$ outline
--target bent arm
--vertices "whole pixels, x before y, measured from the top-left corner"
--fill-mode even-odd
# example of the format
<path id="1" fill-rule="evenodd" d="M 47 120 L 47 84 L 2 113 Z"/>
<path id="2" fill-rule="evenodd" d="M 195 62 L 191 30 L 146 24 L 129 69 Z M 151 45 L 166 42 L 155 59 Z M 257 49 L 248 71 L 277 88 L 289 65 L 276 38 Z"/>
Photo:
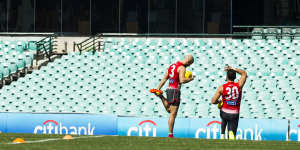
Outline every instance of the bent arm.
<path id="1" fill-rule="evenodd" d="M 218 100 L 222 94 L 222 86 L 220 86 L 217 90 L 215 94 L 211 100 L 211 103 L 213 104 L 217 104 L 220 102 Z"/>
<path id="2" fill-rule="evenodd" d="M 166 71 L 163 78 L 160 82 L 159 87 L 158 85 L 157 90 L 159 90 L 163 87 L 165 83 L 168 79 L 168 71 Z"/>
<path id="3" fill-rule="evenodd" d="M 241 75 L 241 76 L 238 82 L 240 87 L 240 88 L 244 88 L 243 87 L 246 81 L 247 76 L 247 72 L 241 69 L 237 68 L 233 68 L 233 70 L 237 72 L 237 73 Z"/>
<path id="4" fill-rule="evenodd" d="M 194 76 L 193 76 L 190 78 L 185 78 L 185 76 L 186 68 L 181 66 L 179 69 L 179 80 L 181 84 L 183 83 L 187 83 L 193 80 L 194 78 Z"/>

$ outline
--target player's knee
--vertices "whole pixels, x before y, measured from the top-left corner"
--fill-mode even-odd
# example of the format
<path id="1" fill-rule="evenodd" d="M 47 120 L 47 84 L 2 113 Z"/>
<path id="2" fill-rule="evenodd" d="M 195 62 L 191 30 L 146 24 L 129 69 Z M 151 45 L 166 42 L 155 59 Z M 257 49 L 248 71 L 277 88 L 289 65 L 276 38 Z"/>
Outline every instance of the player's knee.
<path id="1" fill-rule="evenodd" d="M 170 117 L 171 116 L 175 118 L 177 116 L 177 112 L 175 111 L 171 111 L 170 113 Z"/>
<path id="2" fill-rule="evenodd" d="M 167 109 L 167 112 L 170 113 L 170 111 L 171 110 Z"/>

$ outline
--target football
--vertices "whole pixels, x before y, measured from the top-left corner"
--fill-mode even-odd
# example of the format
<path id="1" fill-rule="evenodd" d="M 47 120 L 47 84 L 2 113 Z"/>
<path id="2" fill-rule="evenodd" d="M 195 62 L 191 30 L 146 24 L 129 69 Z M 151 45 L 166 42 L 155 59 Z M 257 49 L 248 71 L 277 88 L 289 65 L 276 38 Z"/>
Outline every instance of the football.
<path id="1" fill-rule="evenodd" d="M 190 71 L 186 71 L 185 74 L 185 78 L 191 78 L 192 77 L 192 73 Z"/>

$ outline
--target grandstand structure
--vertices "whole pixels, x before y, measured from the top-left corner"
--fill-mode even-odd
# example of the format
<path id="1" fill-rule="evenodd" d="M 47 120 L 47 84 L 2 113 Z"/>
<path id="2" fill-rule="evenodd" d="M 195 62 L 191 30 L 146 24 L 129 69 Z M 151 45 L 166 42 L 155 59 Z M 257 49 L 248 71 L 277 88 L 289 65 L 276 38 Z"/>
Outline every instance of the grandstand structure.
<path id="1" fill-rule="evenodd" d="M 31 68 L 33 64 L 33 54 L 31 50 L 31 52 L 29 51 L 33 48 L 32 47 L 28 47 L 29 50 L 25 51 L 26 44 L 31 45 L 23 41 L 2 41 L 1 39 L 0 44 L 0 50 L 1 64 L 0 68 L 1 72 L 1 81 L 5 80 L 4 81 L 8 82 L 13 79 L 12 78 L 16 79 L 16 74 L 19 72 L 23 74 L 26 72 L 26 68 Z M 1 82 L 1 87 L 3 84 L 3 82 Z"/>
<path id="2" fill-rule="evenodd" d="M 279 39 L 270 37 L 265 39 L 255 37 L 246 39 L 224 38 L 199 38 L 178 37 L 174 38 L 164 37 L 122 37 L 97 35 L 97 42 L 94 37 L 83 41 L 87 44 L 76 47 L 86 47 L 77 51 L 71 52 L 31 73 L 4 87 L 0 91 L 0 106 L 2 112 L 31 112 L 54 113 L 85 113 L 112 114 L 123 116 L 168 117 L 160 100 L 148 91 L 152 88 L 156 88 L 165 71 L 170 64 L 183 58 L 186 53 L 192 54 L 195 58 L 194 64 L 188 69 L 196 75 L 196 80 L 182 86 L 182 97 L 181 106 L 178 113 L 178 117 L 195 118 L 219 118 L 219 111 L 216 106 L 211 104 L 210 100 L 217 88 L 225 82 L 225 73 L 223 69 L 226 64 L 236 67 L 244 68 L 248 73 L 248 80 L 244 86 L 240 117 L 247 118 L 299 119 L 300 113 L 300 98 L 299 94 L 300 82 L 300 55 L 298 39 L 284 38 Z M 7 67 L 9 73 L 3 73 L 3 77 L 32 64 L 32 53 L 25 51 L 21 43 L 20 49 L 17 41 L 7 53 L 5 41 L 1 51 L 11 57 L 7 58 L 3 55 L 6 63 L 16 65 Z"/>
<path id="3" fill-rule="evenodd" d="M 1 34 L 0 43 L 0 63 L 1 61 L 0 70 L 0 81 L 1 79 L 0 88 L 4 85 L 9 85 L 12 81 L 16 81 L 18 78 L 23 77 L 27 74 L 32 72 L 33 68 L 41 65 L 38 61 L 44 57 L 48 58 L 48 61 L 51 61 L 52 52 L 53 50 L 53 46 L 55 42 L 54 40 L 55 34 L 50 34 L 42 33 L 49 36 L 42 38 L 32 38 L 35 40 L 23 38 L 25 37 L 17 38 L 19 36 L 24 34 L 12 33 L 5 33 Z M 13 38 L 6 36 L 17 36 Z M 36 35 L 38 34 L 33 34 Z"/>

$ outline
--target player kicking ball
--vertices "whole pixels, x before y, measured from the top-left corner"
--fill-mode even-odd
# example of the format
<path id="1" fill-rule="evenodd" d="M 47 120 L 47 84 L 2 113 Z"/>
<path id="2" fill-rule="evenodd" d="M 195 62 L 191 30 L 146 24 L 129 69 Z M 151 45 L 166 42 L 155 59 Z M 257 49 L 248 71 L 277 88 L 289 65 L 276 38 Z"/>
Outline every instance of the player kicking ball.
<path id="1" fill-rule="evenodd" d="M 157 88 L 158 89 L 151 89 L 150 92 L 153 93 L 161 99 L 164 106 L 166 110 L 170 115 L 168 122 L 169 129 L 169 133 L 168 137 L 173 138 L 173 131 L 175 119 L 179 108 L 180 102 L 180 92 L 181 84 L 190 82 L 191 81 L 195 78 L 190 72 L 186 72 L 186 67 L 190 66 L 194 61 L 194 59 L 192 55 L 186 55 L 184 59 L 175 63 L 171 65 L 170 66 L 164 75 L 164 76 Z M 164 85 L 167 80 L 169 80 L 169 85 L 166 91 L 167 98 L 164 97 L 162 92 L 161 89 Z"/>
<path id="2" fill-rule="evenodd" d="M 237 68 L 233 68 L 229 66 L 225 66 L 225 70 L 227 74 L 226 78 L 227 82 L 218 88 L 215 94 L 211 100 L 212 104 L 217 104 L 220 109 L 220 116 L 222 120 L 221 127 L 221 139 L 225 139 L 225 130 L 228 123 L 228 137 L 230 140 L 234 140 L 235 138 L 238 125 L 239 117 L 240 106 L 242 95 L 242 89 L 246 81 L 247 75 L 247 73 L 243 70 Z M 238 82 L 233 82 L 236 78 L 236 73 L 240 74 L 241 76 Z M 219 101 L 218 100 L 222 94 L 222 99 L 223 100 Z"/>

